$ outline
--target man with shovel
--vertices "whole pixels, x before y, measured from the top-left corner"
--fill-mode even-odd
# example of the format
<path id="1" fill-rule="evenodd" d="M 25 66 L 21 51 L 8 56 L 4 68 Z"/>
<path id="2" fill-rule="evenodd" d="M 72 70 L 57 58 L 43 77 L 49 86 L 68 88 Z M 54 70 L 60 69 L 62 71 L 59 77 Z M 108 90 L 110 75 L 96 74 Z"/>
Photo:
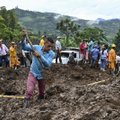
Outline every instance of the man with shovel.
<path id="1" fill-rule="evenodd" d="M 35 88 L 36 83 L 38 83 L 38 89 L 39 91 L 38 100 L 44 99 L 45 85 L 45 81 L 43 75 L 44 74 L 42 70 L 44 66 L 45 67 L 50 67 L 52 63 L 53 57 L 54 59 L 55 53 L 51 50 L 52 46 L 53 48 L 54 42 L 52 38 L 46 38 L 46 40 L 43 47 L 39 45 L 27 45 L 26 42 L 25 38 L 26 39 L 30 39 L 26 37 L 24 37 L 25 39 L 22 40 L 21 45 L 23 50 L 25 50 L 33 52 L 33 54 L 32 63 L 30 67 L 30 71 L 28 76 L 26 92 L 25 91 L 24 107 L 29 107 L 30 100 L 31 96 L 32 98 L 33 92 Z M 27 41 L 31 42 L 29 40 Z"/>

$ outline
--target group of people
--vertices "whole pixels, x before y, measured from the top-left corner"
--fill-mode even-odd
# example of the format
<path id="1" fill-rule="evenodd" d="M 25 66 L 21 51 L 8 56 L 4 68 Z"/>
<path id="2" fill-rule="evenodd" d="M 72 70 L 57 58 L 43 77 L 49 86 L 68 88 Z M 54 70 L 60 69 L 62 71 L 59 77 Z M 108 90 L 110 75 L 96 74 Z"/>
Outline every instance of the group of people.
<path id="1" fill-rule="evenodd" d="M 14 42 L 10 42 L 9 48 L 4 44 L 2 39 L 0 39 L 0 67 L 1 69 L 4 65 L 3 64 L 4 62 L 6 67 L 10 67 L 14 69 L 16 69 L 21 65 L 25 65 L 23 66 L 27 67 L 27 63 L 26 61 L 27 59 L 30 61 L 30 65 L 32 61 L 29 51 L 25 51 L 21 49 L 21 51 L 18 55 L 17 52 L 18 54 L 18 49 L 16 49 L 20 46 L 16 46 L 18 45 Z"/>
<path id="2" fill-rule="evenodd" d="M 80 55 L 83 61 L 86 63 L 86 62 L 90 64 L 91 67 L 96 68 L 94 67 L 99 67 L 100 69 L 100 70 L 104 71 L 108 68 L 110 72 L 111 75 L 114 76 L 114 72 L 116 68 L 116 66 L 118 63 L 119 62 L 120 62 L 119 58 L 116 54 L 115 47 L 116 49 L 116 45 L 114 44 L 112 44 L 109 48 L 107 44 L 102 44 L 102 45 L 98 42 L 99 43 L 95 43 L 91 38 L 90 42 L 86 43 L 88 42 L 85 40 L 83 40 L 80 44 Z"/>
<path id="3" fill-rule="evenodd" d="M 38 98 L 37 100 L 39 101 L 43 99 L 44 99 L 45 95 L 45 82 L 43 70 L 44 68 L 49 67 L 51 66 L 53 58 L 55 58 L 55 54 L 52 49 L 54 46 L 54 40 L 52 38 L 44 36 L 44 38 L 43 36 L 41 41 L 40 39 L 40 45 L 33 45 L 31 46 L 28 42 L 27 33 L 28 32 L 24 31 L 22 37 L 22 38 L 19 44 L 21 46 L 22 50 L 22 52 L 26 53 L 26 54 L 30 52 L 32 53 L 32 58 L 31 62 L 30 69 L 28 76 L 26 88 L 24 100 L 24 107 L 29 107 L 30 103 L 30 100 L 33 94 L 36 84 L 38 84 L 38 92 L 39 90 Z M 3 60 L 5 62 L 6 66 L 7 67 L 11 67 L 15 69 L 20 65 L 20 63 L 17 56 L 17 46 L 15 42 L 11 42 L 10 45 L 9 50 L 6 45 L 2 43 L 2 40 L 0 40 L 0 67 L 2 67 Z M 9 60 L 8 57 L 8 53 L 9 55 Z"/>
<path id="4" fill-rule="evenodd" d="M 4 65 L 2 65 L 4 60 L 5 64 L 6 65 L 4 66 L 9 67 L 16 69 L 16 67 L 18 67 L 20 63 L 18 60 L 16 51 L 16 47 L 17 47 L 15 43 L 16 42 L 11 42 L 10 45 L 9 50 L 8 47 L 4 44 L 3 43 L 2 39 L 0 39 L 0 68 Z M 8 57 L 8 53 L 9 55 L 9 60 Z"/>
<path id="5" fill-rule="evenodd" d="M 25 54 L 32 52 L 32 59 L 29 61 L 31 62 L 29 74 L 28 76 L 26 88 L 24 102 L 24 107 L 29 107 L 31 98 L 33 94 L 35 87 L 36 84 L 38 84 L 38 92 L 39 92 L 37 101 L 40 101 L 45 98 L 45 81 L 43 69 L 47 67 L 50 67 L 52 64 L 53 59 L 56 57 L 56 64 L 59 57 L 59 62 L 62 63 L 61 56 L 61 49 L 62 49 L 60 41 L 59 42 L 60 37 L 58 37 L 54 45 L 54 41 L 52 38 L 44 36 L 42 36 L 42 41 L 41 39 L 39 45 L 30 45 L 27 39 L 27 32 L 24 32 L 20 45 Z M 100 69 L 103 71 L 105 71 L 107 63 L 108 61 L 109 65 L 109 68 L 111 72 L 112 76 L 114 74 L 116 55 L 115 49 L 116 47 L 113 43 L 110 50 L 107 49 L 109 48 L 105 45 L 101 45 L 103 46 L 101 48 L 99 44 L 95 44 L 94 41 L 91 40 L 88 44 L 86 41 L 82 41 L 80 44 L 80 54 L 84 61 L 85 58 L 85 62 L 89 62 L 91 65 L 91 67 L 96 67 L 97 64 L 100 60 Z M 9 67 L 15 68 L 20 65 L 20 62 L 18 61 L 16 49 L 17 47 L 15 43 L 16 42 L 11 42 L 9 50 L 4 43 L 3 45 L 2 40 L 0 40 L 0 68 L 2 65 L 2 60 L 4 60 L 6 64 L 6 67 L 11 66 Z M 56 56 L 55 53 L 52 49 L 54 46 L 56 53 Z M 72 60 L 75 58 L 73 57 L 69 58 Z M 9 57 L 9 61 L 8 58 L 8 53 L 10 54 Z M 74 55 L 74 53 L 71 54 Z"/>
<path id="6" fill-rule="evenodd" d="M 3 40 L 1 38 L 0 41 L 0 68 L 1 68 L 5 65 L 3 64 L 4 62 L 6 67 L 10 67 L 16 69 L 20 66 L 22 66 L 27 67 L 31 65 L 32 61 L 32 56 L 31 51 L 26 50 L 22 49 L 21 48 L 20 44 L 21 44 L 21 40 L 20 42 L 17 46 L 17 43 L 16 43 L 12 41 L 10 44 L 11 45 L 7 45 L 10 47 L 8 47 L 5 45 Z M 62 64 L 61 53 L 61 48 L 62 50 L 61 43 L 60 41 L 59 41 L 61 37 L 59 36 L 58 36 L 54 46 L 55 53 L 56 53 L 55 57 L 56 59 L 56 63 L 58 63 L 58 62 Z M 47 38 L 46 35 L 43 35 L 41 38 L 39 45 L 43 47 Z M 25 39 L 26 40 L 26 44 L 30 45 L 29 44 L 29 43 L 25 35 L 22 35 L 22 39 Z M 59 62 L 58 60 L 59 58 Z"/>

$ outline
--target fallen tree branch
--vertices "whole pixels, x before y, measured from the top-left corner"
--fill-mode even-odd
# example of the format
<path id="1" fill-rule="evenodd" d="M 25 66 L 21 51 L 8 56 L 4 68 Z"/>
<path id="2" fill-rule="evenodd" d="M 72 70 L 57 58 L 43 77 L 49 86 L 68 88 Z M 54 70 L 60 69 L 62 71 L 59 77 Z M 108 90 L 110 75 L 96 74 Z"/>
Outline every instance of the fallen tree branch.
<path id="1" fill-rule="evenodd" d="M 112 80 L 116 80 L 117 76 L 113 77 L 112 79 L 104 80 L 99 81 L 88 84 L 86 85 L 88 86 L 97 85 L 98 84 L 107 82 Z"/>
<path id="2" fill-rule="evenodd" d="M 95 84 L 104 83 L 108 81 L 109 80 L 100 80 L 102 81 L 95 82 L 88 84 L 88 86 L 97 85 Z"/>

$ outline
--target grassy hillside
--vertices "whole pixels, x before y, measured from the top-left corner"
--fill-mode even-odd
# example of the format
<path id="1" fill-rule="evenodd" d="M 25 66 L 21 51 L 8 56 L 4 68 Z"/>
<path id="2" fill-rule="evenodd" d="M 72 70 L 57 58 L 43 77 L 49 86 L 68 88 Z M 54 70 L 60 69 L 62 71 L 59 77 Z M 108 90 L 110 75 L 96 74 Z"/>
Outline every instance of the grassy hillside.
<path id="1" fill-rule="evenodd" d="M 102 28 L 105 32 L 108 37 L 114 37 L 120 28 L 120 20 L 118 19 L 111 19 L 113 20 L 109 20 L 100 22 L 99 23 L 98 27 Z"/>
<path id="2" fill-rule="evenodd" d="M 42 35 L 44 32 L 55 35 L 59 33 L 60 32 L 56 30 L 56 23 L 62 19 L 67 18 L 65 17 L 69 18 L 79 24 L 80 24 L 81 28 L 82 29 L 89 26 L 94 27 L 98 27 L 104 30 L 105 33 L 108 38 L 112 39 L 118 31 L 118 30 L 120 27 L 120 20 L 118 19 L 106 20 L 96 21 L 92 21 L 84 20 L 73 17 L 60 15 L 61 14 L 51 13 L 46 13 L 36 12 L 25 10 L 23 10 L 16 8 L 15 11 L 18 18 L 20 24 L 30 30 L 35 33 L 38 33 L 39 30 Z"/>

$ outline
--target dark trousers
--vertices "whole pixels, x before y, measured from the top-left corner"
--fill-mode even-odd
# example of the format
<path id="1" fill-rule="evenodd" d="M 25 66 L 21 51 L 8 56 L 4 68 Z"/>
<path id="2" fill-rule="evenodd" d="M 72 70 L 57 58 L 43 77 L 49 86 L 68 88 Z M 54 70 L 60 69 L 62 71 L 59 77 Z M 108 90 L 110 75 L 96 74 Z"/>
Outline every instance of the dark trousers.
<path id="1" fill-rule="evenodd" d="M 0 56 L 0 67 L 2 67 L 3 60 L 4 61 L 7 68 L 9 65 L 9 63 L 7 55 L 4 55 Z"/>
<path id="2" fill-rule="evenodd" d="M 120 63 L 116 63 L 115 68 L 115 74 L 118 74 L 119 73 L 119 69 Z"/>
<path id="3" fill-rule="evenodd" d="M 96 66 L 97 68 L 97 58 L 92 58 L 91 65 L 91 67 L 95 68 Z"/>
<path id="4" fill-rule="evenodd" d="M 32 63 L 31 54 L 29 53 L 25 53 L 26 58 L 29 60 L 30 64 Z"/>
<path id="5" fill-rule="evenodd" d="M 107 63 L 106 59 L 101 59 L 101 61 L 100 68 L 101 68 L 105 69 L 106 67 L 106 63 Z"/>
<path id="6" fill-rule="evenodd" d="M 56 60 L 56 64 L 59 57 L 59 62 L 62 63 L 61 54 L 61 53 L 57 51 Z"/>
<path id="7" fill-rule="evenodd" d="M 29 64 L 33 63 L 32 62 L 31 56 L 30 53 L 25 53 L 25 56 L 27 57 L 21 56 L 20 55 L 19 59 L 21 63 L 22 66 L 23 64 L 26 68 L 28 66 L 27 63 L 27 59 L 28 59 L 30 63 Z"/>

